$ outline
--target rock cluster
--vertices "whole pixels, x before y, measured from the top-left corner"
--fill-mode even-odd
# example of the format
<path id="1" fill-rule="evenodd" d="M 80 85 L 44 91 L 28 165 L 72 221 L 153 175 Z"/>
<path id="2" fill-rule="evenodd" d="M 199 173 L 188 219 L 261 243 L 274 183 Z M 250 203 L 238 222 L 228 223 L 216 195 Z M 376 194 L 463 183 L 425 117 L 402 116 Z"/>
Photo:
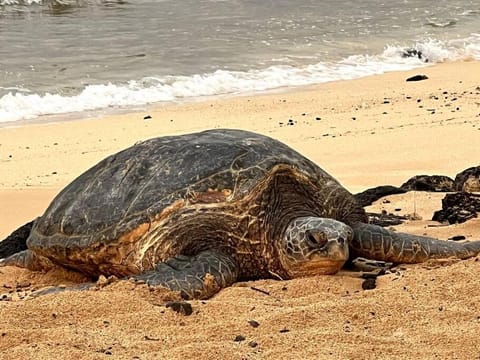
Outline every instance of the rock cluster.
<path id="1" fill-rule="evenodd" d="M 379 186 L 372 188 L 366 190 L 360 193 L 354 195 L 357 201 L 364 207 L 370 205 L 377 200 L 383 197 L 396 194 L 404 193 L 407 191 L 400 188 L 393 186 L 387 185 Z"/>
<path id="2" fill-rule="evenodd" d="M 476 194 L 464 192 L 460 192 L 456 193 L 451 193 L 446 195 L 442 202 L 442 210 L 436 211 L 433 216 L 432 220 L 442 222 L 447 222 L 451 224 L 458 223 L 462 223 L 470 219 L 478 217 L 477 213 L 480 212 L 480 194 Z"/>
<path id="3" fill-rule="evenodd" d="M 472 192 L 480 192 L 480 166 L 476 166 L 467 169 L 456 175 L 454 183 L 455 183 L 455 191 Z"/>
<path id="4" fill-rule="evenodd" d="M 480 195 L 472 194 L 475 192 L 480 192 L 480 166 L 473 166 L 457 174 L 454 180 L 447 176 L 441 175 L 418 175 L 411 178 L 399 187 L 392 186 L 388 185 L 375 187 L 354 195 L 358 202 L 364 207 L 370 205 L 375 201 L 385 196 L 390 195 L 403 193 L 410 191 L 449 192 L 442 201 L 442 209 L 434 213 L 432 220 L 442 222 L 447 222 L 451 224 L 464 222 L 472 218 L 477 217 L 480 210 Z M 368 213 L 370 222 L 382 226 L 389 226 L 400 223 L 405 219 L 391 214 L 383 214 Z"/>
<path id="5" fill-rule="evenodd" d="M 453 180 L 447 176 L 439 175 L 418 175 L 411 178 L 406 182 L 402 184 L 400 188 L 406 191 L 410 191 L 415 190 L 419 191 L 440 192 L 445 192 L 454 191 L 454 180 Z"/>

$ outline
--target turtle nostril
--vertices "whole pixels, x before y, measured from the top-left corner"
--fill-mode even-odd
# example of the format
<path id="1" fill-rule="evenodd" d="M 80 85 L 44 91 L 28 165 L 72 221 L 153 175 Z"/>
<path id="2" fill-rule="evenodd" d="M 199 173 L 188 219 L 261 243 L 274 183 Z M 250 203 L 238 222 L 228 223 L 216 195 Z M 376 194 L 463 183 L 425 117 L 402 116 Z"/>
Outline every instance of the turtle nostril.
<path id="1" fill-rule="evenodd" d="M 340 245 L 344 245 L 345 243 L 345 239 L 343 237 L 339 237 L 338 240 L 337 240 Z"/>

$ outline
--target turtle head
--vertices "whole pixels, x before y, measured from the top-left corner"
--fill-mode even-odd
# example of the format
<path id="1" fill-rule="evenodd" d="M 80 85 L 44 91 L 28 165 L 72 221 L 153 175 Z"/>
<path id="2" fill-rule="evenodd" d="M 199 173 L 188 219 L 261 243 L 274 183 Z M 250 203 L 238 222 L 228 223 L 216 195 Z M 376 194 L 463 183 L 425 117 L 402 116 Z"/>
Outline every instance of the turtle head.
<path id="1" fill-rule="evenodd" d="M 332 219 L 315 217 L 301 217 L 292 220 L 286 229 L 283 237 L 280 241 L 279 252 L 280 260 L 285 272 L 292 278 L 325 274 L 333 274 L 339 271 L 349 257 L 349 244 L 353 237 L 353 230 L 347 225 L 343 223 Z"/>

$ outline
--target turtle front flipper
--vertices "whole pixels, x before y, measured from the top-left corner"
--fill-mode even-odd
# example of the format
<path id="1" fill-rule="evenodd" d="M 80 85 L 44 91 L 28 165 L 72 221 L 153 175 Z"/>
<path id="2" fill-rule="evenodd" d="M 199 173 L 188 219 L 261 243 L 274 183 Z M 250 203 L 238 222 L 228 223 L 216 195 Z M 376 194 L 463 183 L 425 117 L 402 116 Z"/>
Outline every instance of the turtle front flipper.
<path id="1" fill-rule="evenodd" d="M 211 297 L 221 289 L 231 285 L 237 280 L 238 272 L 238 268 L 236 263 L 232 257 L 216 251 L 208 250 L 193 256 L 180 255 L 157 265 L 155 269 L 135 276 L 133 278 L 153 286 L 160 286 L 165 287 L 173 291 L 179 291 L 184 299 L 205 299 Z"/>
<path id="2" fill-rule="evenodd" d="M 379 226 L 369 224 L 359 223 L 352 227 L 354 231 L 354 237 L 351 243 L 351 254 L 353 257 L 357 256 L 396 263 L 418 263 L 426 261 L 430 259 L 440 259 L 453 257 L 463 259 L 475 256 L 480 253 L 480 241 L 461 243 L 439 240 L 434 238 L 394 232 Z"/>
<path id="3" fill-rule="evenodd" d="M 238 268 L 236 263 L 232 257 L 216 251 L 211 250 L 202 252 L 194 256 L 190 256 L 180 255 L 158 264 L 155 269 L 130 277 L 137 281 L 141 281 L 151 286 L 161 286 L 173 291 L 179 291 L 181 295 L 184 299 L 205 299 L 211 297 L 221 289 L 229 286 L 237 280 L 238 274 Z M 6 259 L 0 260 L 0 266 L 6 266 L 10 265 L 31 268 L 33 263 L 37 264 L 38 260 L 48 259 L 36 256 L 33 252 L 27 250 L 16 254 Z M 42 289 L 32 293 L 30 297 L 34 297 L 66 291 L 71 291 L 86 290 L 94 287 L 97 285 L 93 282 L 69 287 L 61 287 L 55 286 Z M 44 270 L 45 264 L 37 269 Z"/>

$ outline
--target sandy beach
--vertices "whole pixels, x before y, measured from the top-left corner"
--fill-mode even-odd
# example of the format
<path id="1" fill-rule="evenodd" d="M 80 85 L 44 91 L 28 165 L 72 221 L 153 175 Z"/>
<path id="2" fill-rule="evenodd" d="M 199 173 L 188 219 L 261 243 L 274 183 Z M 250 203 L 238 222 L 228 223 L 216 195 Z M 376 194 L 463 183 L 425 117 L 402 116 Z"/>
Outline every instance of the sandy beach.
<path id="1" fill-rule="evenodd" d="M 164 301 L 176 296 L 163 290 L 153 290 L 123 280 L 98 291 L 68 292 L 27 300 L 0 301 L 0 359 L 72 359 L 177 359 L 200 358 L 229 359 L 399 359 L 414 358 L 471 359 L 480 357 L 478 334 L 480 330 L 479 260 L 470 260 L 405 266 L 395 273 L 379 277 L 375 290 L 362 290 L 362 280 L 347 271 L 337 275 L 287 281 L 264 280 L 238 284 L 221 292 L 208 301 L 192 301 L 193 315 L 184 316 L 165 308 Z M 23 125 L 8 123 L 0 128 L 0 239 L 43 212 L 58 191 L 84 171 L 105 157 L 139 141 L 158 136 L 192 132 L 210 128 L 239 128 L 258 132 L 283 141 L 325 169 L 354 194 L 377 185 L 400 185 L 412 176 L 421 174 L 454 175 L 469 167 L 479 165 L 480 115 L 480 63 L 472 61 L 440 64 L 404 72 L 394 72 L 353 80 L 333 82 L 304 88 L 284 89 L 266 94 L 207 99 L 195 102 L 157 106 L 139 111 L 79 120 L 63 121 L 59 118 Z M 460 225 L 440 226 L 430 221 L 433 212 L 440 209 L 444 194 L 413 192 L 388 197 L 389 204 L 379 201 L 367 209 L 377 211 L 382 209 L 399 214 L 417 213 L 422 219 L 396 226 L 396 230 L 446 239 L 455 235 L 463 235 L 468 239 L 480 239 L 480 220 L 474 219 Z M 21 292 L 26 288 L 55 284 L 72 284 L 86 280 L 77 274 L 61 272 L 39 273 L 9 267 L 0 269 L 0 293 Z M 419 74 L 428 75 L 425 81 L 405 82 L 407 78 Z M 234 341 L 239 334 L 246 340 Z"/>

